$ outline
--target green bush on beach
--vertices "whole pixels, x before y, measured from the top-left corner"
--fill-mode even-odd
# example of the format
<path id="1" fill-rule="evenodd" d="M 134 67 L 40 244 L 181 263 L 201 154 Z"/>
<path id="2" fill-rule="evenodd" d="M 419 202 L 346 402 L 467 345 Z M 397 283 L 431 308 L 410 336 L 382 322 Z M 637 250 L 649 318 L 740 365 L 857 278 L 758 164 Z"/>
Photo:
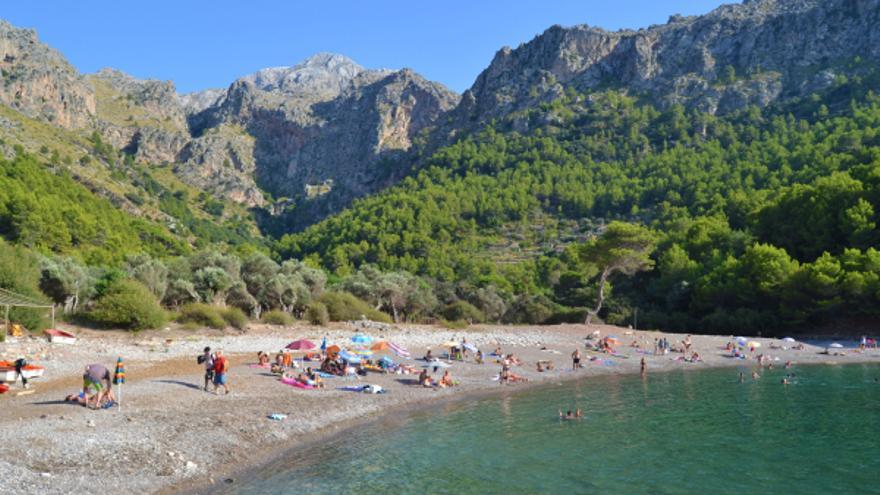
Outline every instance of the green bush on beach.
<path id="1" fill-rule="evenodd" d="M 183 324 L 190 323 L 216 329 L 223 329 L 227 325 L 225 320 L 221 315 L 217 307 L 202 303 L 193 303 L 183 306 L 176 321 Z"/>
<path id="2" fill-rule="evenodd" d="M 473 323 L 480 323 L 484 321 L 485 317 L 481 311 L 469 302 L 460 300 L 447 305 L 442 311 L 442 315 L 446 320 L 455 321 L 461 320 Z"/>
<path id="3" fill-rule="evenodd" d="M 392 321 L 389 315 L 373 308 L 367 303 L 351 294 L 346 292 L 326 292 L 319 298 L 319 302 L 323 303 L 328 310 L 329 316 L 332 321 L 352 321 L 359 320 L 365 317 L 370 320 L 386 323 L 391 323 Z"/>
<path id="4" fill-rule="evenodd" d="M 95 303 L 92 309 L 87 314 L 87 319 L 100 326 L 133 330 L 157 329 L 166 323 L 166 314 L 148 288 L 138 282 L 129 279 L 119 281 L 108 287 L 103 294 Z"/>
<path id="5" fill-rule="evenodd" d="M 309 304 L 306 310 L 306 317 L 309 322 L 314 325 L 324 326 L 329 323 L 330 319 L 327 307 L 323 303 L 315 301 Z"/>
<path id="6" fill-rule="evenodd" d="M 228 307 L 220 310 L 220 315 L 225 322 L 230 326 L 239 330 L 245 329 L 249 320 L 243 311 L 234 307 Z"/>
<path id="7" fill-rule="evenodd" d="M 459 330 L 469 328 L 469 323 L 465 320 L 461 319 L 459 320 L 440 320 L 439 324 L 444 328 L 454 330 Z"/>
<path id="8" fill-rule="evenodd" d="M 261 317 L 261 321 L 266 324 L 281 326 L 288 326 L 294 324 L 294 318 L 288 313 L 278 310 L 274 310 L 263 313 Z"/>

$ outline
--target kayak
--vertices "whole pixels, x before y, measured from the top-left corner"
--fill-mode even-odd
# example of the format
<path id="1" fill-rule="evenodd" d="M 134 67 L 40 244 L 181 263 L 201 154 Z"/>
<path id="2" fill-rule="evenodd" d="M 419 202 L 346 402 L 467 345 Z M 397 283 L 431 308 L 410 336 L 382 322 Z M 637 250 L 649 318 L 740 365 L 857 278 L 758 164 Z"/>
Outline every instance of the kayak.
<path id="1" fill-rule="evenodd" d="M 0 381 L 14 382 L 18 377 L 13 363 L 6 361 L 0 361 Z M 23 367 L 22 372 L 25 378 L 29 379 L 34 378 L 41 377 L 45 370 L 43 367 L 29 364 Z"/>
<path id="2" fill-rule="evenodd" d="M 74 334 L 60 330 L 54 329 L 47 329 L 43 331 L 45 333 L 50 343 L 65 344 L 71 345 L 76 343 L 76 337 Z"/>

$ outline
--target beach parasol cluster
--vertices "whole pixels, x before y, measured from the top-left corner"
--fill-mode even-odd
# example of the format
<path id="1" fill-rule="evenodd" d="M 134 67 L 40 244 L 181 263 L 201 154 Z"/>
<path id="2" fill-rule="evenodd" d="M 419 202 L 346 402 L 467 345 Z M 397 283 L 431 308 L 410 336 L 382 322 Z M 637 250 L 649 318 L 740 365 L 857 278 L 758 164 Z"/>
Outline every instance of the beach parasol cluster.
<path id="1" fill-rule="evenodd" d="M 385 355 L 379 360 L 389 365 L 394 361 L 387 355 L 391 354 L 403 358 L 410 358 L 411 354 L 405 347 L 390 341 L 374 341 L 373 337 L 363 334 L 356 334 L 349 339 L 349 345 L 345 346 L 329 343 L 326 337 L 323 338 L 320 348 L 323 354 L 332 359 L 341 359 L 351 364 L 361 364 L 364 360 L 369 359 L 378 354 Z M 300 339 L 289 343 L 285 348 L 292 351 L 307 352 L 319 347 L 313 342 L 306 339 Z"/>

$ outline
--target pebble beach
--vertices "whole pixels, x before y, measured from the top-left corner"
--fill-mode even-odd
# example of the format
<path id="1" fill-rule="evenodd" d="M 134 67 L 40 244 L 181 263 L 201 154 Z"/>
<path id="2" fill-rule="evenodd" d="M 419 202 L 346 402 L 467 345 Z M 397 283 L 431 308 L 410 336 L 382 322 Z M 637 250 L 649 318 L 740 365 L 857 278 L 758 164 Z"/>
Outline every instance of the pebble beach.
<path id="1" fill-rule="evenodd" d="M 50 344 L 41 337 L 18 338 L 0 344 L 0 360 L 24 356 L 47 370 L 26 392 L 16 383 L 0 399 L 0 435 L 7 454 L 0 461 L 3 492 L 32 494 L 120 491 L 127 493 L 202 493 L 234 484 L 251 469 L 290 449 L 301 448 L 365 421 L 442 401 L 466 400 L 476 394 L 503 393 L 598 375 L 639 373 L 641 357 L 647 361 L 648 374 L 680 370 L 695 371 L 711 367 L 758 366 L 755 356 L 764 354 L 766 362 L 781 367 L 789 360 L 798 364 L 880 362 L 880 350 L 834 349 L 827 355 L 824 348 L 808 345 L 797 351 L 790 342 L 766 338 L 749 339 L 761 344 L 746 360 L 732 358 L 724 346 L 734 337 L 691 335 L 692 351 L 698 352 L 703 362 L 685 362 L 681 353 L 653 355 L 653 340 L 664 337 L 675 345 L 688 336 L 599 325 L 516 326 L 473 326 L 465 330 L 450 330 L 437 327 L 348 323 L 326 327 L 298 326 L 283 328 L 256 325 L 243 332 L 175 329 L 137 334 L 70 329 L 80 337 L 75 345 Z M 324 389 L 306 390 L 285 386 L 269 370 L 250 367 L 261 350 L 273 355 L 293 340 L 304 338 L 319 343 L 324 336 L 332 343 L 345 344 L 357 333 L 400 344 L 418 358 L 429 348 L 438 355 L 444 342 L 463 338 L 487 354 L 499 347 L 524 362 L 512 371 L 528 379 L 527 383 L 501 385 L 496 379 L 501 366 L 488 356 L 485 363 L 453 362 L 449 370 L 459 385 L 446 389 L 429 389 L 418 386 L 414 375 L 369 373 L 366 377 L 328 377 Z M 83 366 L 99 362 L 112 370 L 118 356 L 125 359 L 126 378 L 119 407 L 95 411 L 63 401 L 64 397 L 79 390 Z M 205 346 L 222 349 L 231 358 L 230 395 L 219 396 L 202 391 L 202 369 L 195 360 Z M 619 343 L 614 356 L 585 349 L 585 338 L 595 332 L 601 337 L 615 335 Z M 377 395 L 340 390 L 344 386 L 378 384 L 388 393 Z M 584 369 L 571 370 L 571 352 L 580 348 L 584 358 Z M 552 361 L 554 370 L 537 372 L 537 361 Z M 419 367 L 423 362 L 394 359 Z M 268 418 L 275 413 L 286 417 L 279 421 Z"/>

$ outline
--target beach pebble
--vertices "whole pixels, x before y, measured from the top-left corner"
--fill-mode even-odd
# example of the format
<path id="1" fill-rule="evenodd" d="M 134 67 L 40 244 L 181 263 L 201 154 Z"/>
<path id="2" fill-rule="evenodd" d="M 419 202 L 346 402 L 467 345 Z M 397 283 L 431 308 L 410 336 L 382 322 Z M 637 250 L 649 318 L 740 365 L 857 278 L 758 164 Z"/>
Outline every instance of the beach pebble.
<path id="1" fill-rule="evenodd" d="M 96 425 L 94 421 L 94 420 L 89 419 L 87 423 L 87 426 L 91 427 L 95 427 Z"/>
<path id="2" fill-rule="evenodd" d="M 198 465 L 195 463 L 191 461 L 187 461 L 185 465 L 186 469 L 189 471 L 191 471 L 197 469 Z"/>
<path id="3" fill-rule="evenodd" d="M 41 478 L 42 477 L 47 478 L 52 476 L 51 473 L 47 472 L 44 472 L 40 473 Z"/>

